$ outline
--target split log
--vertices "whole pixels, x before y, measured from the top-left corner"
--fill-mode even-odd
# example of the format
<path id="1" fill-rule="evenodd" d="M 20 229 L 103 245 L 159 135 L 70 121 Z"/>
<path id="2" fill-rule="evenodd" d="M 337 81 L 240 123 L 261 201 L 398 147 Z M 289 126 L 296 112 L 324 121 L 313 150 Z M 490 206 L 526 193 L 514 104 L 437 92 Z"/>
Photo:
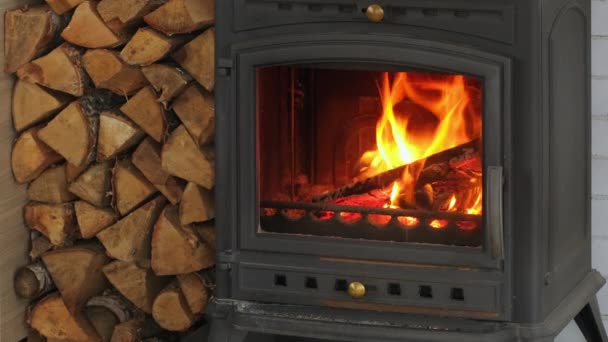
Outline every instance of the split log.
<path id="1" fill-rule="evenodd" d="M 43 128 L 39 130 L 38 137 L 46 144 L 58 153 L 64 157 L 67 161 L 76 166 L 88 164 L 94 157 L 98 124 L 98 118 L 89 112 L 79 101 L 73 102 L 61 112 Z"/>
<path id="2" fill-rule="evenodd" d="M 52 92 L 33 83 L 17 80 L 13 90 L 12 103 L 12 116 L 14 129 L 19 132 L 48 119 L 63 109 L 69 103 L 69 98 L 64 94 L 56 92 Z"/>
<path id="3" fill-rule="evenodd" d="M 58 14 L 63 14 L 69 11 L 77 6 L 85 0 L 46 0 L 47 4 Z"/>
<path id="4" fill-rule="evenodd" d="M 97 9 L 99 14 L 103 20 L 113 31 L 118 33 L 124 31 L 126 28 L 137 25 L 143 20 L 143 17 L 157 8 L 165 2 L 165 0 L 103 0 L 98 3 Z"/>
<path id="5" fill-rule="evenodd" d="M 214 222 L 210 221 L 205 223 L 195 225 L 195 229 L 201 239 L 208 247 L 214 251 L 216 250 L 216 230 Z"/>
<path id="6" fill-rule="evenodd" d="M 174 111 L 195 141 L 200 145 L 202 145 L 213 142 L 215 131 L 215 107 L 213 94 L 203 90 L 196 84 L 191 84 L 175 101 L 172 106 Z"/>
<path id="7" fill-rule="evenodd" d="M 165 111 L 162 106 L 157 100 L 156 95 L 151 87 L 144 87 L 124 105 L 120 109 L 123 113 L 136 123 L 149 135 L 158 142 L 162 142 L 164 139 L 165 133 L 167 129 L 167 124 L 165 115 Z"/>
<path id="8" fill-rule="evenodd" d="M 110 203 L 110 198 L 108 195 L 111 190 L 111 181 L 112 175 L 111 170 L 111 166 L 109 162 L 105 162 L 92 165 L 74 181 L 69 186 L 69 191 L 78 197 L 97 207 L 107 207 Z"/>
<path id="9" fill-rule="evenodd" d="M 208 245 L 201 241 L 198 236 L 190 226 L 182 226 L 179 221 L 177 206 L 167 206 L 163 211 L 154 228 L 152 239 L 152 257 L 151 262 L 152 268 L 157 275 L 169 275 L 184 274 L 198 271 L 213 265 L 215 261 L 215 253 Z"/>
<path id="10" fill-rule="evenodd" d="M 322 201 L 330 201 L 349 196 L 363 194 L 375 190 L 387 187 L 402 177 L 405 170 L 409 168 L 415 168 L 422 170 L 417 180 L 417 188 L 442 178 L 445 174 L 443 170 L 452 168 L 449 165 L 451 160 L 476 155 L 481 142 L 477 139 L 450 149 L 448 149 L 428 157 L 381 173 L 372 177 L 347 185 L 331 192 L 314 198 L 313 201 L 317 202 Z"/>
<path id="11" fill-rule="evenodd" d="M 157 190 L 143 175 L 129 160 L 122 160 L 117 162 L 113 170 L 113 183 L 114 203 L 115 207 L 121 216 L 126 215 L 157 192 Z"/>
<path id="12" fill-rule="evenodd" d="M 167 108 L 169 102 L 185 89 L 192 79 L 191 76 L 179 68 L 173 66 L 161 64 L 152 64 L 141 68 L 141 70 L 148 81 L 158 93 L 160 93 L 158 100 L 160 102 Z"/>
<path id="13" fill-rule="evenodd" d="M 215 17 L 215 0 L 170 0 L 169 2 L 144 17 L 144 19 L 148 25 L 168 35 L 183 33 L 189 33 L 213 24 Z"/>
<path id="14" fill-rule="evenodd" d="M 195 321 L 195 318 L 189 307 L 187 300 L 177 284 L 173 283 L 163 290 L 156 298 L 153 305 L 152 315 L 157 323 L 163 328 L 170 331 L 185 331 L 191 327 Z"/>
<path id="15" fill-rule="evenodd" d="M 150 138 L 142 142 L 132 155 L 132 162 L 151 183 L 173 204 L 179 203 L 182 197 L 183 189 L 183 182 L 162 170 L 161 163 L 161 146 Z"/>
<path id="16" fill-rule="evenodd" d="M 145 134 L 139 127 L 126 118 L 109 112 L 104 112 L 100 114 L 99 127 L 99 131 L 97 149 L 97 161 L 103 161 L 108 160 L 113 158 L 120 153 L 134 146 L 144 138 Z"/>
<path id="17" fill-rule="evenodd" d="M 176 52 L 172 55 L 173 59 L 177 62 L 199 82 L 203 86 L 209 91 L 213 91 L 215 84 L 215 28 L 210 28 Z"/>
<path id="18" fill-rule="evenodd" d="M 13 146 L 11 156 L 11 165 L 15 181 L 20 184 L 26 183 L 36 178 L 47 168 L 51 165 L 59 161 L 63 158 L 51 149 L 38 138 L 39 127 L 35 127 L 24 132 L 18 137 Z"/>
<path id="19" fill-rule="evenodd" d="M 97 237 L 105 247 L 109 256 L 115 259 L 126 261 L 136 261 L 149 259 L 150 255 L 152 227 L 158 218 L 165 203 L 164 197 L 159 196 L 137 209 L 116 223 L 97 234 Z"/>
<path id="20" fill-rule="evenodd" d="M 103 274 L 102 269 L 108 260 L 102 248 L 92 245 L 81 246 L 61 249 L 48 252 L 42 255 L 42 259 L 61 295 L 68 310 L 73 313 L 83 308 L 87 301 L 94 296 L 100 294 L 109 286 Z"/>
<path id="21" fill-rule="evenodd" d="M 48 271 L 40 261 L 32 264 L 19 268 L 15 274 L 14 279 L 14 289 L 17 296 L 25 299 L 32 300 L 41 296 L 55 289 L 55 286 Z"/>
<path id="22" fill-rule="evenodd" d="M 29 330 L 28 328 L 28 334 L 26 339 L 21 340 L 21 342 L 49 342 L 44 337 L 34 330 L 30 328 Z"/>
<path id="23" fill-rule="evenodd" d="M 211 191 L 200 187 L 194 183 L 188 183 L 184 191 L 179 208 L 179 215 L 181 224 L 186 225 L 197 222 L 202 222 L 214 219 L 215 215 L 215 208 L 214 193 Z"/>
<path id="24" fill-rule="evenodd" d="M 68 183 L 69 184 L 79 177 L 82 173 L 88 169 L 89 165 L 83 165 L 78 167 L 73 165 L 68 162 L 67 164 L 66 162 L 66 179 Z"/>
<path id="25" fill-rule="evenodd" d="M 142 328 L 142 324 L 141 320 L 132 319 L 122 323 L 115 326 L 112 337 L 111 342 L 137 342 L 141 341 L 141 336 L 140 331 Z"/>
<path id="26" fill-rule="evenodd" d="M 131 311 L 130 305 L 117 295 L 109 294 L 103 294 L 103 295 L 91 298 L 86 304 L 85 313 L 87 317 L 102 339 L 103 342 L 111 342 L 115 327 L 119 324 L 130 320 L 133 315 Z"/>
<path id="27" fill-rule="evenodd" d="M 119 95 L 130 95 L 138 91 L 146 85 L 146 80 L 139 68 L 131 66 L 123 61 L 120 57 L 118 52 L 105 49 L 88 50 L 83 57 L 83 65 L 88 74 L 97 88 L 107 89 Z"/>
<path id="28" fill-rule="evenodd" d="M 177 280 L 180 288 L 187 302 L 191 312 L 195 315 L 201 314 L 205 312 L 209 299 L 209 294 L 202 276 L 197 273 L 188 273 L 190 274 L 177 275 Z"/>
<path id="29" fill-rule="evenodd" d="M 158 277 L 153 273 L 151 269 L 139 266 L 132 262 L 116 261 L 105 266 L 103 270 L 107 278 L 118 291 L 126 298 L 137 307 L 148 314 L 152 313 L 152 306 L 154 299 L 167 283 L 168 278 L 164 277 Z"/>
<path id="30" fill-rule="evenodd" d="M 44 171 L 42 174 L 29 184 L 27 191 L 27 200 L 53 204 L 58 204 L 71 201 L 76 197 L 68 191 L 68 186 L 66 176 L 66 169 L 65 165 L 61 165 L 61 166 L 50 168 Z"/>
<path id="31" fill-rule="evenodd" d="M 207 158 L 196 143 L 189 134 L 183 125 L 175 129 L 163 147 L 161 157 L 163 170 L 170 174 L 197 184 L 202 186 L 207 189 L 212 189 L 215 184 L 215 174 L 214 163 Z"/>
<path id="32" fill-rule="evenodd" d="M 113 210 L 96 207 L 84 201 L 78 201 L 74 203 L 76 217 L 81 236 L 85 239 L 89 239 L 94 237 L 101 231 L 115 223 L 118 219 L 118 215 Z"/>
<path id="33" fill-rule="evenodd" d="M 37 84 L 75 96 L 83 96 L 85 85 L 85 77 L 81 65 L 81 54 L 79 50 L 68 44 L 64 43 L 50 52 L 50 53 L 20 67 L 17 71 L 17 75 L 20 79 L 28 82 Z"/>
<path id="34" fill-rule="evenodd" d="M 73 314 L 68 310 L 59 293 L 55 293 L 46 297 L 37 304 L 32 311 L 30 325 L 42 335 L 50 339 L 67 340 L 77 342 L 101 342 L 101 338 L 87 319 L 80 313 Z"/>
<path id="35" fill-rule="evenodd" d="M 41 255 L 48 251 L 52 249 L 53 247 L 52 243 L 47 238 L 36 231 L 31 231 L 31 247 L 29 255 L 30 260 L 34 261 L 40 258 Z"/>
<path id="36" fill-rule="evenodd" d="M 30 203 L 25 206 L 24 220 L 26 224 L 33 229 L 39 231 L 42 235 L 46 236 L 53 245 L 58 246 L 64 245 L 76 227 L 76 221 L 74 215 L 73 205 L 70 203 L 52 205 L 37 203 Z"/>
<path id="37" fill-rule="evenodd" d="M 148 27 L 139 29 L 122 50 L 120 54 L 121 58 L 126 62 L 131 65 L 145 66 L 150 65 L 164 58 L 181 45 L 186 42 L 188 36 L 169 37 Z"/>
<path id="38" fill-rule="evenodd" d="M 6 11 L 4 18 L 4 42 L 5 72 L 10 73 L 14 72 L 22 66 L 44 53 L 56 39 L 64 24 L 62 18 L 51 11 L 49 7 L 45 5 L 39 5 L 37 6 L 28 6 L 16 9 Z"/>
<path id="39" fill-rule="evenodd" d="M 96 11 L 97 1 L 85 1 L 78 5 L 72 16 L 71 21 L 63 31 L 61 35 L 66 41 L 76 45 L 91 49 L 100 48 L 109 48 L 118 46 L 122 44 L 126 41 L 126 36 L 117 34 L 109 28 Z"/>

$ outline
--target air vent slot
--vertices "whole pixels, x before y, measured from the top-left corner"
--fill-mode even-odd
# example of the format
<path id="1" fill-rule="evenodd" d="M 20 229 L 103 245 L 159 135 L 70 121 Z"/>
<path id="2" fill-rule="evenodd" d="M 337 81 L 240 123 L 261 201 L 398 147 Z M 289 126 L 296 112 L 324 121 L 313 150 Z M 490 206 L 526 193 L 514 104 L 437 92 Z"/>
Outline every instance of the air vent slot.
<path id="1" fill-rule="evenodd" d="M 389 295 L 394 296 L 401 296 L 401 288 L 400 284 L 396 283 L 389 283 L 388 286 L 387 291 Z"/>
<path id="2" fill-rule="evenodd" d="M 308 10 L 311 12 L 319 12 L 323 11 L 323 8 L 324 6 L 320 4 L 309 4 L 308 6 Z"/>
<path id="3" fill-rule="evenodd" d="M 342 13 L 353 13 L 355 10 L 355 6 L 349 5 L 339 5 L 338 7 L 338 11 Z"/>
<path id="4" fill-rule="evenodd" d="M 337 291 L 344 292 L 346 292 L 348 288 L 348 285 L 346 280 L 342 279 L 337 279 L 339 280 L 336 280 L 334 289 Z"/>
<path id="5" fill-rule="evenodd" d="M 423 9 L 422 10 L 422 14 L 425 16 L 430 17 L 434 17 L 439 15 L 439 10 L 435 8 L 425 8 Z"/>
<path id="6" fill-rule="evenodd" d="M 420 286 L 419 287 L 419 296 L 422 298 L 432 299 L 433 297 L 433 291 L 431 286 L 426 285 L 422 285 Z"/>
<path id="7" fill-rule="evenodd" d="M 464 296 L 464 290 L 461 288 L 452 288 L 451 291 L 451 299 L 455 301 L 464 301 L 465 297 Z"/>
<path id="8" fill-rule="evenodd" d="M 316 289 L 318 288 L 317 279 L 314 277 L 306 277 L 305 283 L 305 287 L 311 289 Z"/>
<path id="9" fill-rule="evenodd" d="M 277 3 L 277 8 L 282 11 L 291 11 L 293 7 L 292 8 L 292 4 L 288 3 Z"/>
<path id="10" fill-rule="evenodd" d="M 287 285 L 287 277 L 283 274 L 275 274 L 274 278 L 274 282 L 275 286 L 279 286 L 286 287 Z"/>

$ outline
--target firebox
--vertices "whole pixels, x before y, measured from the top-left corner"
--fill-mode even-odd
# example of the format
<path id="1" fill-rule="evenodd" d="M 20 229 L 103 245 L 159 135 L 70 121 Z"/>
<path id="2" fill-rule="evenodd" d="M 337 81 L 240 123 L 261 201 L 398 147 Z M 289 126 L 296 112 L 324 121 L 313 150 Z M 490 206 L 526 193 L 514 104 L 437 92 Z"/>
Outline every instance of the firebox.
<path id="1" fill-rule="evenodd" d="M 594 295 L 606 281 L 590 267 L 590 59 L 589 0 L 382 0 L 232 0 L 217 2 L 216 81 L 217 138 L 216 183 L 218 240 L 217 293 L 213 301 L 211 341 L 243 341 L 248 331 L 354 341 L 550 341 L 574 317 L 589 341 L 607 341 Z"/>
<path id="2" fill-rule="evenodd" d="M 260 232 L 322 236 L 380 241 L 422 243 L 476 247 L 482 246 L 483 229 L 481 220 L 483 211 L 482 108 L 482 81 L 474 77 L 458 74 L 418 71 L 380 71 L 335 69 L 319 67 L 282 66 L 261 68 L 256 71 L 256 98 L 257 104 Z"/>

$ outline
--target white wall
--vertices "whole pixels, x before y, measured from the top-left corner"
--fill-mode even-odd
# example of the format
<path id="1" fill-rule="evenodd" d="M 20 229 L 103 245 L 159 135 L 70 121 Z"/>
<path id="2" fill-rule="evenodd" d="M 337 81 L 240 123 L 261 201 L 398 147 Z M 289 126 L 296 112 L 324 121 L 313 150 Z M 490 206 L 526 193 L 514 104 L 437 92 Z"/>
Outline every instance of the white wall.
<path id="1" fill-rule="evenodd" d="M 592 182 L 592 205 L 593 253 L 593 266 L 606 277 L 608 277 L 608 0 L 592 0 L 592 6 L 592 113 L 593 117 L 592 126 L 592 149 L 593 153 L 592 168 L 593 177 Z M 608 285 L 601 290 L 599 295 L 600 307 L 605 319 L 608 319 Z"/>

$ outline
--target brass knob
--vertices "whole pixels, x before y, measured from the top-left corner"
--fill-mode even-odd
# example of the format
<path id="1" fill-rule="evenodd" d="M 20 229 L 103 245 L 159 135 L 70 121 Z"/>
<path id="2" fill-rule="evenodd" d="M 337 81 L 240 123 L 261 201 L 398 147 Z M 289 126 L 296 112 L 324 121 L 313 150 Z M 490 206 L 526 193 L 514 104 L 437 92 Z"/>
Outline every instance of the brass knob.
<path id="1" fill-rule="evenodd" d="M 380 22 L 384 19 L 384 15 L 385 15 L 383 7 L 377 4 L 373 4 L 369 6 L 368 5 L 366 12 L 366 14 L 368 18 L 371 22 Z"/>
<path id="2" fill-rule="evenodd" d="M 352 298 L 356 299 L 360 299 L 364 297 L 366 293 L 366 290 L 365 285 L 359 282 L 351 282 L 348 287 L 348 293 Z"/>

